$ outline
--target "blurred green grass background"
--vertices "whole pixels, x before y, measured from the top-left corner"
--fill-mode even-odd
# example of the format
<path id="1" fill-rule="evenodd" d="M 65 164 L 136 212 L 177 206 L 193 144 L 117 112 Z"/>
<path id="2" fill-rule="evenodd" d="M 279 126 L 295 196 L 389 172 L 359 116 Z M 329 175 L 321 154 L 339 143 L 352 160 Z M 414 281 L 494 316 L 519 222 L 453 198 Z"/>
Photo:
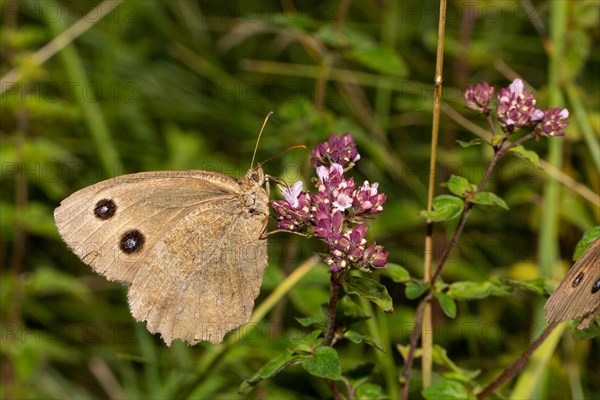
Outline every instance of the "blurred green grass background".
<path id="1" fill-rule="evenodd" d="M 98 1 L 2 1 L 1 46 L 2 51 L 0 243 L 1 264 L 1 398 L 173 398 L 186 394 L 194 398 L 233 398 L 239 384 L 302 332 L 294 317 L 315 316 L 328 298 L 327 267 L 317 266 L 270 312 L 257 336 L 242 336 L 225 353 L 217 346 L 201 344 L 191 348 L 177 342 L 169 349 L 128 314 L 125 288 L 97 276 L 66 249 L 54 226 L 53 210 L 68 194 L 98 181 L 129 172 L 180 169 L 208 169 L 240 176 L 248 169 L 260 126 L 268 111 L 274 111 L 258 148 L 258 162 L 298 143 L 311 148 L 334 132 L 354 134 L 362 158 L 353 172 L 357 181 L 376 181 L 388 196 L 384 213 L 372 221 L 368 236 L 387 247 L 391 260 L 421 277 L 424 222 L 417 214 L 426 204 L 438 3 L 434 1 L 257 1 L 125 0 L 107 15 L 89 18 L 90 29 L 44 63 L 36 63 L 31 55 L 98 5 Z M 560 172 L 581 184 L 559 184 L 558 230 L 551 233 L 559 247 L 546 251 L 562 256 L 553 263 L 558 280 L 570 264 L 572 252 L 583 231 L 600 222 L 598 167 L 600 34 L 597 1 L 568 2 L 567 30 L 560 44 L 549 39 L 551 1 L 450 1 L 448 11 L 438 182 L 458 173 L 475 182 L 481 178 L 492 150 L 479 146 L 462 149 L 455 140 L 471 141 L 485 123 L 463 107 L 461 91 L 468 85 L 485 81 L 502 88 L 519 75 L 536 92 L 540 107 L 565 106 L 571 110 L 570 126 L 563 141 Z M 497 275 L 521 280 L 540 275 L 538 240 L 548 174 L 520 159 L 503 159 L 488 187 L 506 199 L 510 212 L 473 213 L 443 280 L 481 280 Z M 540 332 L 539 297 L 517 291 L 513 296 L 459 304 L 458 319 L 450 320 L 434 308 L 435 339 L 461 367 L 483 370 L 481 382 L 490 380 L 525 349 L 533 332 Z M 568 332 L 545 367 L 538 398 L 592 398 L 600 389 L 599 340 L 575 340 Z M 395 315 L 384 315 L 373 309 L 375 337 L 387 337 L 387 356 L 399 371 L 402 361 L 394 345 L 407 343 L 416 302 L 404 299 L 403 286 L 384 281 L 395 300 Z M 296 267 L 319 248 L 315 243 L 286 235 L 271 235 L 269 266 L 257 305 Z M 329 393 L 323 381 L 307 375 L 298 366 L 259 386 L 253 395 L 260 398 L 324 398 Z M 293 150 L 264 165 L 266 172 L 290 182 L 300 179 L 310 186 L 310 151 Z M 376 364 L 372 380 L 385 386 L 385 365 L 371 348 L 343 343 L 338 347 L 345 370 L 367 360 Z M 558 85 L 548 83 L 548 54 L 560 45 L 566 48 Z M 453 223 L 436 225 L 434 249 L 440 252 Z M 526 144 L 546 160 L 549 141 Z M 562 95 L 562 105 L 547 101 L 556 90 Z M 11 70 L 21 72 L 20 80 L 5 80 Z M 465 124 L 460 115 L 476 123 L 475 127 Z"/>

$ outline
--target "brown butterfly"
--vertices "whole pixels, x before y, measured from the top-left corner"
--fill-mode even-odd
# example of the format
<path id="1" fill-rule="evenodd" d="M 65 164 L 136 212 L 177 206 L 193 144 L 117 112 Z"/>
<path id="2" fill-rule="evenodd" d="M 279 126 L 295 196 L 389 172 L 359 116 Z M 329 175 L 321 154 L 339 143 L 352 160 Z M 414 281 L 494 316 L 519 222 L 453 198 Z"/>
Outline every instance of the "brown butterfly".
<path id="1" fill-rule="evenodd" d="M 127 285 L 130 310 L 137 321 L 145 321 L 150 332 L 160 333 L 167 346 L 176 338 L 193 345 L 200 341 L 221 342 L 226 333 L 248 322 L 267 266 L 267 240 L 263 237 L 269 213 L 268 178 L 259 164 L 237 179 L 225 174 L 201 170 L 142 172 L 106 180 L 75 192 L 63 201 L 54 213 L 56 225 L 61 236 L 68 246 L 80 259 L 109 280 L 118 281 Z M 259 138 L 272 111 L 267 116 L 259 134 Z M 256 154 L 257 141 L 252 162 Z"/>
<path id="2" fill-rule="evenodd" d="M 550 323 L 558 322 L 580 318 L 582 319 L 576 328 L 581 329 L 589 327 L 593 320 L 600 310 L 600 238 L 597 238 L 580 257 L 557 288 L 548 299 L 545 305 L 546 313 L 546 320 Z"/>
<path id="3" fill-rule="evenodd" d="M 132 314 L 138 321 L 145 321 L 150 332 L 159 332 L 168 346 L 173 339 L 181 339 L 192 345 L 200 341 L 221 342 L 228 331 L 248 322 L 267 266 L 267 241 L 261 237 L 268 219 L 268 195 L 264 188 L 265 178 L 262 168 L 256 167 L 238 180 L 228 175 L 205 171 L 170 171 L 148 172 L 126 175 L 104 181 L 80 190 L 65 199 L 55 211 L 55 220 L 59 233 L 68 246 L 80 259 L 106 278 L 124 283 L 129 287 L 128 298 Z"/>

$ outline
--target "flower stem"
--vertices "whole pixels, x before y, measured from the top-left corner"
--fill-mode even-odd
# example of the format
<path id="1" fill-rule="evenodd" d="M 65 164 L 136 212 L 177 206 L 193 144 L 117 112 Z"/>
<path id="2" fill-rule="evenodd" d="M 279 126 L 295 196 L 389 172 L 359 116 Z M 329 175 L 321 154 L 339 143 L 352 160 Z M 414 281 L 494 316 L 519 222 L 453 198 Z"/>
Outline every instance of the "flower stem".
<path id="1" fill-rule="evenodd" d="M 437 279 L 440 275 L 447 260 L 455 246 L 462 231 L 471 212 L 473 203 L 467 203 L 464 207 L 461 219 L 454 232 L 450 240 L 446 246 L 439 261 L 436 269 L 431 279 L 431 283 L 430 290 L 432 290 Z"/>
<path id="2" fill-rule="evenodd" d="M 495 134 L 494 124 L 492 119 L 491 114 L 488 113 L 486 116 L 486 119 L 488 123 L 492 138 Z"/>
<path id="3" fill-rule="evenodd" d="M 328 387 L 332 393 L 334 399 L 337 400 L 343 400 L 344 398 L 336 386 L 334 381 L 329 379 L 326 379 L 326 383 Z"/>
<path id="4" fill-rule="evenodd" d="M 336 328 L 335 323 L 337 311 L 337 304 L 340 286 L 342 285 L 343 278 L 345 274 L 343 271 L 339 273 L 335 271 L 331 273 L 330 296 L 328 317 L 326 331 L 321 346 L 331 346 L 334 342 Z M 334 399 L 338 400 L 342 400 L 343 397 L 336 386 L 334 381 L 326 378 L 326 383 L 332 394 Z"/>
<path id="5" fill-rule="evenodd" d="M 332 272 L 331 275 L 330 293 L 329 310 L 326 330 L 323 341 L 321 344 L 323 346 L 331 346 L 333 342 L 335 334 L 335 324 L 337 305 L 339 290 L 344 274 L 343 272 Z"/>
<path id="6" fill-rule="evenodd" d="M 447 260 L 457 243 L 472 209 L 473 203 L 467 202 L 464 207 L 460 222 L 456 227 L 450 240 L 446 246 L 439 260 L 435 271 L 430 280 L 430 291 L 422 300 L 417 310 L 410 346 L 403 370 L 401 380 L 401 386 L 402 388 L 401 399 L 408 399 L 408 392 L 410 372 L 412 366 L 414 355 L 419 337 L 424 314 L 425 304 L 429 302 L 433 296 L 432 292 L 435 282 L 440 275 Z M 535 132 L 532 132 L 504 146 L 507 137 L 503 138 L 495 149 L 495 153 L 489 164 L 483 177 L 474 193 L 476 195 L 482 191 L 490 177 L 499 159 L 503 156 L 511 149 L 536 136 Z M 541 338 L 547 336 L 545 331 Z"/>
<path id="7" fill-rule="evenodd" d="M 421 327 L 425 308 L 432 296 L 430 291 L 425 297 L 418 306 L 415 317 L 415 323 L 411 337 L 409 351 L 405 360 L 403 371 L 400 378 L 401 394 L 401 399 L 408 400 L 408 393 L 410 377 L 410 372 L 414 358 L 414 354 L 421 331 Z"/>
<path id="8" fill-rule="evenodd" d="M 557 326 L 558 322 L 554 322 L 549 325 L 546 328 L 538 338 L 530 344 L 523 354 L 508 367 L 504 371 L 500 376 L 481 391 L 477 396 L 477 400 L 483 399 L 491 394 L 496 389 L 514 376 L 518 372 L 521 370 L 525 363 L 533 353 L 544 341 L 553 330 Z"/>
<path id="9" fill-rule="evenodd" d="M 473 204 L 469 202 L 464 207 L 461 219 L 454 232 L 450 240 L 446 246 L 438 263 L 438 265 L 431 280 L 431 288 L 441 273 L 446 261 L 454 248 L 470 214 Z M 497 150 L 496 151 L 488 166 L 484 175 L 477 188 L 473 194 L 475 195 L 481 192 L 487 183 L 499 159 L 506 154 L 506 152 L 535 136 L 535 133 L 532 132 L 520 138 L 514 142 Z"/>

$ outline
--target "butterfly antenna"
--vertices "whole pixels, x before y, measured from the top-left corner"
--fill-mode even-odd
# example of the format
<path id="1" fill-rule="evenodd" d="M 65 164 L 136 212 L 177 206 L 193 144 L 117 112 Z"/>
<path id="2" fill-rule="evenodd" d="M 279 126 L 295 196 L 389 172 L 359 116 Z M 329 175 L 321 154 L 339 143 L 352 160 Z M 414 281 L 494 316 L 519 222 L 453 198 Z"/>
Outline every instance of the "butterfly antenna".
<path id="1" fill-rule="evenodd" d="M 304 145 L 300 144 L 299 145 L 295 145 L 288 148 L 268 158 L 259 164 L 262 165 L 275 158 L 281 156 L 281 155 L 286 153 L 291 150 L 299 148 L 306 149 L 308 148 Z"/>
<path id="2" fill-rule="evenodd" d="M 273 113 L 273 111 L 270 111 L 265 118 L 258 136 L 255 147 L 251 163 L 250 170 L 253 167 L 256 154 L 259 142 L 263 131 L 269 118 L 270 118 Z"/>

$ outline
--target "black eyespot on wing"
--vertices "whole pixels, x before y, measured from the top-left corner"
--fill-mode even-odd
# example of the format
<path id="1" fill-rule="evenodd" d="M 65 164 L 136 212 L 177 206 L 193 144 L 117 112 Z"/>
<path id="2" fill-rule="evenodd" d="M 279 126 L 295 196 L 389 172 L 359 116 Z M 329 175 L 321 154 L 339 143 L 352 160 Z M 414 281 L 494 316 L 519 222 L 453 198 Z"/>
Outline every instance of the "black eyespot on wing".
<path id="1" fill-rule="evenodd" d="M 138 230 L 129 230 L 122 236 L 119 245 L 120 250 L 127 254 L 130 254 L 138 252 L 142 249 L 145 242 L 145 236 Z"/>
<path id="2" fill-rule="evenodd" d="M 582 270 L 573 281 L 572 283 L 572 287 L 577 287 L 583 279 L 584 275 L 584 273 Z"/>
<path id="3" fill-rule="evenodd" d="M 593 294 L 598 293 L 596 292 L 600 291 L 600 278 L 598 278 L 595 282 L 592 287 L 591 292 Z"/>
<path id="4" fill-rule="evenodd" d="M 116 214 L 117 206 L 113 200 L 109 199 L 102 199 L 97 202 L 94 209 L 94 215 L 98 218 L 102 220 L 107 220 L 111 218 Z"/>

